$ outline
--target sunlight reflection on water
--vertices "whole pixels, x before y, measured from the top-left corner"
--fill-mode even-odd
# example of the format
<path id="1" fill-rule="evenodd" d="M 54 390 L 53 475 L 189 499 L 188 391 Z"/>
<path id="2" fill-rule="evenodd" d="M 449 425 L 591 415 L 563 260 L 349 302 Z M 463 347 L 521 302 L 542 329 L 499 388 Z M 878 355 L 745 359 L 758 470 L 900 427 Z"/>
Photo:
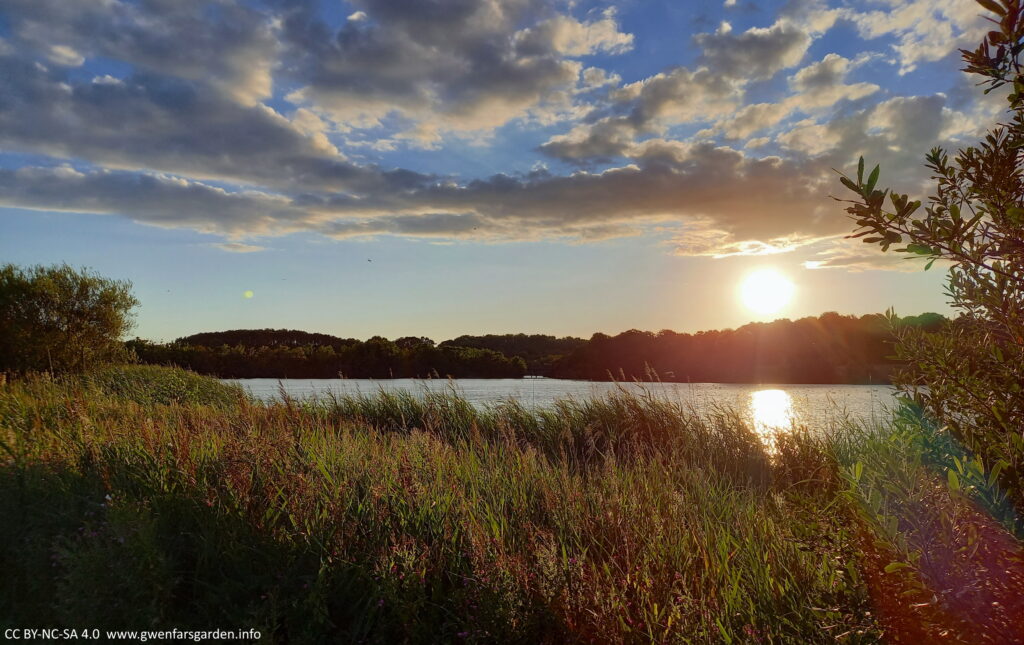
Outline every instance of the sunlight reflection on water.
<path id="1" fill-rule="evenodd" d="M 885 408 L 894 403 L 892 387 L 877 385 L 766 385 L 687 383 L 619 383 L 545 379 L 502 379 L 420 380 L 406 379 L 384 380 L 342 379 L 245 379 L 228 382 L 240 383 L 257 397 L 268 400 L 278 398 L 283 387 L 289 395 L 299 399 L 330 393 L 337 395 L 374 394 L 379 391 L 408 391 L 419 397 L 426 392 L 448 391 L 452 388 L 479 410 L 512 398 L 529 407 L 550 407 L 560 400 L 568 398 L 583 400 L 615 393 L 624 389 L 641 393 L 649 391 L 698 412 L 713 412 L 718 408 L 737 411 L 753 423 L 756 431 L 763 436 L 774 434 L 774 430 L 789 431 L 793 423 L 813 429 L 828 429 L 848 414 L 855 420 L 885 418 Z"/>
<path id="2" fill-rule="evenodd" d="M 792 397 L 788 392 L 780 389 L 766 389 L 750 393 L 750 407 L 756 430 L 763 435 L 769 435 L 776 431 L 789 429 L 795 421 Z"/>

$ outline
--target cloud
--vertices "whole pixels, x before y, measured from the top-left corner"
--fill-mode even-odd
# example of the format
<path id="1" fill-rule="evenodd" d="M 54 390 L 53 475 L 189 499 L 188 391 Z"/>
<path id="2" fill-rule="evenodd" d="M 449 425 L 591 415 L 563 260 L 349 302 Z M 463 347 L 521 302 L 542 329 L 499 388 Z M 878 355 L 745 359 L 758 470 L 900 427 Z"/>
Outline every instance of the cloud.
<path id="1" fill-rule="evenodd" d="M 726 120 L 719 122 L 717 129 L 724 133 L 727 137 L 734 139 L 741 139 L 749 137 L 755 133 L 775 125 L 791 113 L 793 108 L 785 103 L 760 103 L 747 106 L 732 115 Z"/>
<path id="2" fill-rule="evenodd" d="M 834 20 L 834 12 L 809 11 L 804 14 L 805 23 L 782 17 L 769 28 L 752 28 L 737 34 L 729 27 L 696 36 L 695 41 L 702 50 L 701 65 L 695 69 L 678 67 L 624 86 L 610 94 L 612 114 L 575 127 L 569 133 L 553 136 L 539 149 L 550 156 L 568 161 L 585 162 L 603 161 L 628 155 L 638 137 L 652 133 L 664 133 L 671 125 L 718 122 L 707 134 L 723 133 L 730 138 L 743 138 L 778 123 L 796 109 L 807 111 L 832 105 L 841 100 L 861 98 L 877 91 L 879 86 L 867 83 L 847 85 L 843 81 L 854 65 L 846 58 L 833 54 L 797 72 L 790 80 L 793 96 L 781 101 L 742 106 L 745 86 L 753 81 L 771 78 L 781 71 L 797 65 L 805 56 L 814 36 L 829 28 Z"/>
<path id="3" fill-rule="evenodd" d="M 922 63 L 940 60 L 961 48 L 974 45 L 979 41 L 985 30 L 985 22 L 981 15 L 982 11 L 974 0 L 944 0 L 938 3 L 931 0 L 880 0 L 879 4 L 888 5 L 885 9 L 867 11 L 845 10 L 843 15 L 854 22 L 864 38 L 873 39 L 885 36 L 894 36 L 897 42 L 891 47 L 897 55 L 901 74 L 909 73 Z"/>
<path id="4" fill-rule="evenodd" d="M 741 33 L 724 30 L 698 35 L 695 41 L 703 49 L 702 62 L 715 73 L 734 79 L 757 80 L 770 78 L 780 71 L 797 65 L 804 57 L 813 39 L 807 30 L 785 18 L 766 28 L 751 28 Z"/>
<path id="5" fill-rule="evenodd" d="M 71 62 L 94 56 L 101 56 L 130 62 L 134 66 L 154 73 L 171 75 L 190 80 L 200 80 L 245 103 L 251 103 L 270 95 L 272 84 L 271 71 L 278 47 L 274 23 L 268 16 L 232 0 L 220 0 L 215 5 L 201 0 L 161 0 L 81 2 L 62 0 L 6 0 L 3 13 L 17 42 L 43 51 L 61 49 L 58 57 Z"/>
<path id="6" fill-rule="evenodd" d="M 226 242 L 222 243 L 214 243 L 210 245 L 212 246 L 228 252 L 237 253 L 245 253 L 260 252 L 266 250 L 266 247 L 236 242 Z"/>
<path id="7" fill-rule="evenodd" d="M 776 126 L 795 113 L 813 114 L 827 108 L 831 108 L 841 101 L 851 101 L 864 98 L 880 91 L 880 87 L 872 83 L 846 83 L 847 75 L 858 63 L 833 53 L 827 55 L 820 61 L 812 63 L 799 70 L 787 80 L 792 95 L 774 102 L 749 105 L 717 123 L 712 132 L 720 132 L 732 139 L 743 139 L 763 130 Z"/>
<path id="8" fill-rule="evenodd" d="M 805 67 L 790 77 L 789 84 L 795 95 L 792 100 L 796 106 L 805 111 L 813 109 L 831 106 L 841 100 L 855 100 L 874 94 L 881 89 L 877 84 L 863 82 L 851 84 L 846 83 L 848 74 L 858 65 L 866 61 L 866 57 L 858 61 L 853 61 L 837 54 L 829 53 L 821 60 Z"/>
<path id="9" fill-rule="evenodd" d="M 688 147 L 648 145 L 641 163 L 597 173 L 577 173 L 566 177 L 552 176 L 542 171 L 519 177 L 499 175 L 462 184 L 437 182 L 406 191 L 377 193 L 360 199 L 341 194 L 287 196 L 255 191 L 231 191 L 175 177 L 112 171 L 80 171 L 67 167 L 0 170 L 0 204 L 25 208 L 119 214 L 147 224 L 184 227 L 236 237 L 310 231 L 336 236 L 396 234 L 526 240 L 553 237 L 589 239 L 640 232 L 655 222 L 679 222 L 691 217 L 705 218 L 726 235 L 738 239 L 771 239 L 798 229 L 821 228 L 834 233 L 832 225 L 808 219 L 823 202 L 810 176 L 780 159 L 752 160 L 733 150 L 704 145 Z M 747 216 L 756 202 L 750 198 L 756 196 L 757 216 Z"/>
<path id="10" fill-rule="evenodd" d="M 204 179 L 213 179 L 290 189 L 338 189 L 367 190 L 388 185 L 395 188 L 416 177 L 411 173 L 388 173 L 353 164 L 342 158 L 318 129 L 322 124 L 312 114 L 300 111 L 294 123 L 266 106 L 240 104 L 200 84 L 171 77 L 140 74 L 111 82 L 73 81 L 64 70 L 49 70 L 22 59 L 0 55 L 0 74 L 5 78 L 8 90 L 0 101 L 0 147 L 36 152 L 62 158 L 85 158 L 112 168 L 157 170 Z"/>
<path id="11" fill-rule="evenodd" d="M 636 163 L 595 173 L 581 171 L 568 176 L 554 176 L 541 172 L 521 177 L 498 175 L 462 184 L 438 183 L 402 193 L 355 201 L 346 198 L 310 197 L 302 202 L 302 208 L 339 219 L 360 218 L 366 221 L 356 226 L 344 222 L 330 225 L 327 230 L 352 235 L 381 224 L 374 219 L 382 216 L 391 228 L 419 223 L 438 231 L 451 231 L 455 226 L 461 235 L 476 229 L 476 236 L 512 239 L 536 239 L 544 237 L 594 238 L 600 235 L 643 232 L 652 226 L 699 221 L 719 232 L 721 245 L 756 239 L 773 239 L 804 230 L 811 235 L 831 235 L 847 227 L 842 218 L 823 217 L 832 206 L 827 198 L 826 168 L 790 162 L 777 158 L 754 159 L 728 148 L 651 140 L 638 147 Z M 431 215 L 434 220 L 394 220 L 394 212 L 412 216 Z M 451 214 L 440 218 L 433 213 Z"/>
<path id="12" fill-rule="evenodd" d="M 480 1 L 440 0 L 425 2 L 406 0 L 360 0 L 354 3 L 366 19 L 347 22 L 335 32 L 318 19 L 310 7 L 289 13 L 283 20 L 283 34 L 288 47 L 286 57 L 301 86 L 288 96 L 291 101 L 329 113 L 335 121 L 361 128 L 378 127 L 387 116 L 398 115 L 412 122 L 403 140 L 433 146 L 444 132 L 485 133 L 514 119 L 529 118 L 549 119 L 572 108 L 572 94 L 579 85 L 583 65 L 574 58 L 599 52 L 621 53 L 631 48 L 633 37 L 620 31 L 613 12 L 607 11 L 594 20 L 582 20 L 554 11 L 548 3 L 537 0 Z"/>
<path id="13" fill-rule="evenodd" d="M 84 57 L 80 54 L 70 47 L 63 45 L 51 45 L 48 52 L 47 57 L 51 62 L 58 65 L 70 67 L 80 67 L 84 62 Z"/>
<path id="14" fill-rule="evenodd" d="M 288 199 L 256 191 L 232 192 L 186 179 L 150 174 L 101 170 L 82 172 L 67 166 L 53 168 L 26 167 L 15 170 L 0 168 L 0 205 L 27 209 L 123 215 L 141 223 L 167 227 L 187 227 L 198 231 L 233 236 L 281 234 L 302 228 L 307 214 L 291 207 Z"/>
<path id="15" fill-rule="evenodd" d="M 862 239 L 852 239 L 844 237 L 826 239 L 821 243 L 808 247 L 808 251 L 813 252 L 812 259 L 803 262 L 806 269 L 841 269 L 845 271 L 858 272 L 871 270 L 904 272 L 909 273 L 923 271 L 929 259 L 918 256 L 909 256 L 891 251 L 883 252 L 876 244 L 865 244 Z M 936 261 L 931 270 L 936 271 L 946 270 L 950 264 L 945 261 Z"/>
<path id="16" fill-rule="evenodd" d="M 924 154 L 937 144 L 949 145 L 949 138 L 957 133 L 951 126 L 958 122 L 958 113 L 947 107 L 947 97 L 941 94 L 924 96 L 894 97 L 856 112 L 821 123 L 811 120 L 800 121 L 793 128 L 777 137 L 778 142 L 784 147 L 797 153 L 814 157 L 823 157 L 846 168 L 861 155 L 881 165 L 891 181 L 898 183 L 920 183 L 926 174 L 923 164 Z"/>
<path id="17" fill-rule="evenodd" d="M 860 153 L 883 166 L 884 180 L 911 191 L 923 184 L 920 156 L 958 120 L 942 96 L 898 97 L 827 123 L 806 122 L 777 137 L 780 144 L 796 153 L 789 157 L 756 157 L 726 146 L 654 138 L 627 144 L 629 163 L 597 172 L 579 171 L 562 177 L 542 169 L 523 175 L 500 174 L 463 182 L 414 176 L 396 190 L 380 180 L 358 194 L 326 190 L 302 192 L 229 191 L 195 181 L 161 175 L 68 168 L 34 168 L 0 172 L 0 200 L 7 205 L 41 209 L 123 214 L 142 223 L 186 227 L 236 238 L 310 231 L 333 237 L 388 235 L 489 241 L 564 238 L 590 240 L 666 229 L 678 231 L 673 240 L 678 253 L 719 256 L 783 251 L 848 232 L 850 224 L 828 195 L 841 191 L 830 168 L 847 168 Z M 823 255 L 820 266 L 854 265 L 845 255 Z"/>
<path id="18" fill-rule="evenodd" d="M 693 71 L 681 66 L 623 87 L 611 93 L 612 109 L 620 113 L 601 118 L 592 123 L 577 126 L 567 134 L 554 136 L 541 146 L 539 150 L 552 157 L 573 161 L 594 161 L 629 155 L 633 143 L 640 135 L 664 131 L 669 125 L 709 120 L 732 112 L 736 107 L 740 97 L 737 89 L 732 83 L 704 68 Z"/>
<path id="19" fill-rule="evenodd" d="M 610 9 L 604 12 L 601 18 L 591 21 L 580 21 L 565 15 L 560 15 L 519 32 L 515 36 L 520 53 L 528 55 L 532 53 L 546 55 L 553 51 L 569 56 L 578 57 L 600 52 L 619 54 L 629 51 L 633 46 L 633 35 L 619 31 L 614 10 Z"/>
<path id="20" fill-rule="evenodd" d="M 725 25 L 694 38 L 698 51 L 686 67 L 667 57 L 664 68 L 626 79 L 599 65 L 638 46 L 612 10 L 584 12 L 577 3 L 529 0 L 350 0 L 345 14 L 326 20 L 317 1 L 107 0 L 92 3 L 55 0 L 8 0 L 4 5 L 4 39 L 0 41 L 0 146 L 8 164 L 24 164 L 20 152 L 49 156 L 40 166 L 0 169 L 0 204 L 24 208 L 119 215 L 150 225 L 189 228 L 226 237 L 217 247 L 234 253 L 263 250 L 245 239 L 306 231 L 339 238 L 387 235 L 488 241 L 553 239 L 590 240 L 644 233 L 667 235 L 677 253 L 720 257 L 814 249 L 818 266 L 866 267 L 867 260 L 838 241 L 850 224 L 828 194 L 841 191 L 830 168 L 849 168 L 861 154 L 883 166 L 884 180 L 912 193 L 925 185 L 921 157 L 930 146 L 968 140 L 1001 108 L 997 99 L 974 100 L 971 87 L 956 86 L 945 94 L 909 95 L 856 78 L 878 54 L 809 56 L 817 39 L 843 17 L 879 47 L 894 45 L 902 72 L 947 55 L 977 28 L 964 0 L 946 2 L 875 0 L 874 10 L 832 9 L 822 0 L 792 0 L 765 26 L 743 30 Z M 480 145 L 509 123 L 539 138 L 521 137 L 541 153 L 577 169 L 557 176 L 546 169 L 463 178 L 377 166 L 375 155 L 407 146 L 438 147 L 467 140 Z"/>

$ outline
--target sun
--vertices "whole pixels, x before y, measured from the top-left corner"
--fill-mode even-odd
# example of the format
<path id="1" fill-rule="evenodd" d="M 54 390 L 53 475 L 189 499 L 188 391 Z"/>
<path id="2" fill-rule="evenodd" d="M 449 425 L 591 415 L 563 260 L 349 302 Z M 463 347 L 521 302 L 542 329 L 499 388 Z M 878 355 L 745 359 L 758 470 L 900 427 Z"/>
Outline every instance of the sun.
<path id="1" fill-rule="evenodd" d="M 795 284 L 784 275 L 773 269 L 760 269 L 748 275 L 741 284 L 739 290 L 741 300 L 746 307 L 757 314 L 773 314 L 781 310 L 790 303 L 795 292 Z"/>

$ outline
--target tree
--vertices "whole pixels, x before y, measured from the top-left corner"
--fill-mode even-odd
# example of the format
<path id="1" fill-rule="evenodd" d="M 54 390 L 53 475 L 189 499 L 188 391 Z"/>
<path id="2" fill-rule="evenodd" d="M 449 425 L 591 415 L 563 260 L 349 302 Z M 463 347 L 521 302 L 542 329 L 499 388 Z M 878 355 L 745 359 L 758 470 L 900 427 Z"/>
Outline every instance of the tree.
<path id="1" fill-rule="evenodd" d="M 975 51 L 962 50 L 966 72 L 982 76 L 986 94 L 1004 86 L 1010 89 L 1005 122 L 992 128 L 978 145 L 962 149 L 951 159 L 943 149 L 935 148 L 925 158 L 936 188 L 921 214 L 922 203 L 902 194 L 876 188 L 880 172 L 877 166 L 866 177 L 862 158 L 855 179 L 842 175 L 842 183 L 858 195 L 847 209 L 859 227 L 852 236 L 881 247 L 925 259 L 925 270 L 938 260 L 950 264 L 946 295 L 962 315 L 938 333 L 928 334 L 913 326 L 898 329 L 898 355 L 910 362 L 897 378 L 901 388 L 1001 476 L 1020 509 L 1024 509 L 1024 358 L 1024 178 L 1021 152 L 1024 147 L 1024 75 L 1021 68 L 1024 39 L 1022 0 L 977 0 L 993 17 L 988 18 L 995 26 Z"/>
<path id="2" fill-rule="evenodd" d="M 124 357 L 124 346 L 120 340 L 132 327 L 131 311 L 139 302 L 132 296 L 130 282 L 106 279 L 88 270 L 78 271 L 67 265 L 21 268 L 12 264 L 0 266 L 0 370 L 19 372 L 33 371 L 80 372 L 100 363 Z"/>

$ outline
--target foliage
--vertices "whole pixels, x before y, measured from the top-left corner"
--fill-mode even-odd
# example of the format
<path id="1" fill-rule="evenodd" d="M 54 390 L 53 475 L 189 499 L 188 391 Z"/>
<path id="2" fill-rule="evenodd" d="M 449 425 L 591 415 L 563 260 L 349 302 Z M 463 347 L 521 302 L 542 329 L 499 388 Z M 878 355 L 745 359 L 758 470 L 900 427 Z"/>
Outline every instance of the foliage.
<path id="1" fill-rule="evenodd" d="M 857 317 L 828 313 L 818 317 L 747 324 L 735 330 L 711 331 L 694 334 L 681 334 L 666 330 L 656 334 L 632 330 L 613 337 L 598 333 L 586 344 L 558 363 L 552 373 L 557 377 L 600 380 L 617 379 L 659 380 L 685 382 L 808 383 L 885 383 L 895 366 L 892 354 L 892 334 L 880 315 Z M 924 314 L 907 321 L 927 332 L 940 328 L 947 322 L 936 314 Z"/>
<path id="2" fill-rule="evenodd" d="M 246 395 L 241 387 L 220 382 L 185 370 L 158 366 L 127 365 L 110 367 L 94 371 L 83 378 L 85 383 L 119 399 L 129 400 L 142 405 L 159 404 L 206 405 L 218 407 L 235 407 Z"/>
<path id="3" fill-rule="evenodd" d="M 80 372 L 104 362 L 123 358 L 124 352 L 120 339 L 132 326 L 131 311 L 138 303 L 131 293 L 131 283 L 103 278 L 88 270 L 76 270 L 67 265 L 22 268 L 12 264 L 0 265 L 0 354 L 0 371 L 24 371 Z"/>
<path id="4" fill-rule="evenodd" d="M 115 629 L 203 629 L 214 623 L 254 627 L 270 642 L 386 642 L 865 643 L 900 642 L 1003 643 L 1024 638 L 1024 553 L 1004 527 L 1021 530 L 992 472 L 910 409 L 880 428 L 839 427 L 777 436 L 772 454 L 738 415 L 727 410 L 696 412 L 668 399 L 622 392 L 595 400 L 565 400 L 548 409 L 527 409 L 511 401 L 481 411 L 452 392 L 366 396 L 266 403 L 251 401 L 210 379 L 163 368 L 133 367 L 81 377 L 19 379 L 0 390 L 0 516 L 0 623 L 24 626 L 99 625 Z"/>
<path id="5" fill-rule="evenodd" d="M 520 378 L 527 369 L 522 359 L 509 357 L 491 350 L 447 346 L 437 347 L 425 342 L 410 343 L 406 338 L 400 344 L 381 337 L 374 337 L 364 342 L 354 341 L 336 347 L 332 344 L 316 344 L 294 345 L 286 343 L 253 346 L 248 344 L 211 346 L 186 344 L 179 341 L 169 344 L 155 344 L 139 339 L 129 341 L 128 347 L 144 363 L 179 366 L 202 373 L 227 378 L 398 378 L 454 377 L 459 378 Z"/>
<path id="6" fill-rule="evenodd" d="M 176 344 L 216 349 L 222 346 L 239 346 L 252 348 L 265 347 L 330 347 L 336 351 L 359 343 L 354 339 L 345 339 L 327 334 L 281 329 L 245 329 L 217 332 L 203 332 L 175 339 Z"/>
<path id="7" fill-rule="evenodd" d="M 926 335 L 914 329 L 897 329 L 899 357 L 909 362 L 897 379 L 901 386 L 989 465 L 1001 468 L 1003 481 L 1024 510 L 1024 440 L 1019 432 L 1024 425 L 1024 181 L 1020 153 L 1024 142 L 1024 76 L 1019 65 L 1024 45 L 1024 14 L 1020 0 L 978 0 L 983 7 L 995 14 L 994 28 L 975 51 L 963 51 L 967 72 L 984 76 L 988 92 L 1009 85 L 1007 122 L 993 128 L 980 144 L 960 150 L 952 159 L 942 149 L 933 149 L 925 160 L 935 182 L 935 190 L 921 214 L 922 204 L 906 195 L 877 188 L 880 171 L 877 166 L 866 176 L 863 158 L 855 179 L 843 175 L 842 182 L 859 196 L 847 209 L 859 227 L 853 236 L 887 250 L 899 244 L 898 252 L 927 259 L 926 269 L 939 260 L 950 265 L 947 292 L 953 306 L 963 313 L 943 333 Z"/>
<path id="8" fill-rule="evenodd" d="M 586 340 L 574 337 L 566 337 L 560 338 L 548 335 L 519 333 L 515 334 L 472 336 L 464 335 L 441 343 L 442 347 L 446 346 L 467 347 L 497 351 L 511 357 L 520 357 L 524 359 L 529 373 L 537 375 L 550 375 L 554 365 L 561 357 L 586 344 Z"/>
<path id="9" fill-rule="evenodd" d="M 523 334 L 464 336 L 437 344 L 427 337 L 404 337 L 393 341 L 377 336 L 363 342 L 288 330 L 243 330 L 198 334 L 162 346 L 138 339 L 127 344 L 143 363 L 179 366 L 220 377 L 309 378 L 410 378 L 438 377 L 477 378 L 518 378 L 528 373 L 555 377 L 595 380 L 659 380 L 683 382 L 859 383 L 885 383 L 894 367 L 892 333 L 881 315 L 856 317 L 827 313 L 819 317 L 749 324 L 737 329 L 686 334 L 664 331 L 657 334 L 632 330 L 613 337 L 597 333 L 589 340 Z M 902 323 L 928 333 L 943 328 L 949 321 L 936 313 L 904 318 Z M 220 341 L 237 343 L 216 345 Z"/>
<path id="10" fill-rule="evenodd" d="M 1017 538 L 1024 534 L 1024 526 L 998 481 L 1000 467 L 988 467 L 981 458 L 964 450 L 949 434 L 922 415 L 919 409 L 907 401 L 888 424 L 871 428 L 851 426 L 832 438 L 831 445 L 857 511 L 856 521 L 864 527 L 862 566 L 890 642 L 944 642 L 969 644 L 1021 642 L 1024 637 L 1024 597 L 1019 592 L 1024 579 L 1024 550 Z"/>
<path id="11" fill-rule="evenodd" d="M 728 414 L 701 417 L 670 402 L 623 394 L 597 401 L 566 401 L 551 410 L 535 411 L 509 404 L 478 412 L 452 393 L 421 401 L 389 395 L 338 401 L 255 403 L 242 399 L 228 407 L 160 402 L 156 397 L 126 397 L 95 380 L 55 381 L 28 378 L 0 390 L 0 522 L 0 623 L 24 626 L 90 624 L 113 628 L 196 628 L 227 624 L 258 628 L 273 642 L 762 642 L 791 643 L 879 641 L 836 486 L 793 486 L 794 464 L 773 466 L 753 432 Z M 791 454 L 821 453 L 822 445 L 800 437 L 807 447 Z M 166 373 L 137 371 L 132 378 L 167 380 Z"/>

